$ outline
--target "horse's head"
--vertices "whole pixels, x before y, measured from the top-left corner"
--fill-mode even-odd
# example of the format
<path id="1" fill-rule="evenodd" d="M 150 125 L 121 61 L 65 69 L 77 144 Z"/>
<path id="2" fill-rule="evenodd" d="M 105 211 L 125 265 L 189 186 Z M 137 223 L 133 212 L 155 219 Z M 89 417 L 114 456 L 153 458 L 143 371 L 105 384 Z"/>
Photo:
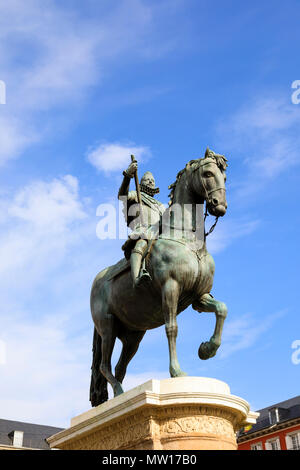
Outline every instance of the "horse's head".
<path id="1" fill-rule="evenodd" d="M 216 154 L 207 148 L 204 158 L 194 161 L 193 175 L 194 177 L 193 187 L 195 192 L 206 200 L 207 209 L 210 214 L 217 217 L 224 216 L 227 208 L 225 183 L 226 179 L 226 175 L 227 159 L 222 155 Z"/>

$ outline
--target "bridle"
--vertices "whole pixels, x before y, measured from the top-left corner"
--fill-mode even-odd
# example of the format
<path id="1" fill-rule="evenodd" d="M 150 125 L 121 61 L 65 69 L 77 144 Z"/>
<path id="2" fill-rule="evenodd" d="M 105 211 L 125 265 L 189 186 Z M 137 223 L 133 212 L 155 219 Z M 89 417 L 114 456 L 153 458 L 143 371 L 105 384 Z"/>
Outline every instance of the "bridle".
<path id="1" fill-rule="evenodd" d="M 208 232 L 205 232 L 205 221 L 208 215 L 209 215 L 208 210 L 207 204 L 212 193 L 221 190 L 225 191 L 225 188 L 221 187 L 216 188 L 209 191 L 207 189 L 204 183 L 204 181 L 201 172 L 200 174 L 200 178 L 202 185 L 204 189 L 205 197 L 204 195 L 205 200 L 205 204 L 204 225 L 204 238 L 205 240 L 207 236 L 212 233 L 216 226 L 219 218 L 219 216 L 216 216 L 215 221 L 211 227 L 210 228 Z M 192 171 L 194 172 L 205 165 L 215 163 L 218 167 L 217 163 L 213 160 L 212 160 L 208 162 L 201 162 L 200 166 L 197 168 Z"/>

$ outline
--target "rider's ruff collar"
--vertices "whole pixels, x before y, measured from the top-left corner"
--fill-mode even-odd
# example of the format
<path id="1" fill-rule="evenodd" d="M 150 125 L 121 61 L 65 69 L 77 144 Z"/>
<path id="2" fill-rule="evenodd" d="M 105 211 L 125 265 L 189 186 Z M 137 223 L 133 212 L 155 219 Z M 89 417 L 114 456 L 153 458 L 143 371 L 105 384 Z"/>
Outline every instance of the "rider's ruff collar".
<path id="1" fill-rule="evenodd" d="M 153 188 L 143 184 L 140 184 L 140 188 L 141 192 L 143 192 L 148 195 L 152 197 L 156 194 L 160 192 L 159 188 Z"/>

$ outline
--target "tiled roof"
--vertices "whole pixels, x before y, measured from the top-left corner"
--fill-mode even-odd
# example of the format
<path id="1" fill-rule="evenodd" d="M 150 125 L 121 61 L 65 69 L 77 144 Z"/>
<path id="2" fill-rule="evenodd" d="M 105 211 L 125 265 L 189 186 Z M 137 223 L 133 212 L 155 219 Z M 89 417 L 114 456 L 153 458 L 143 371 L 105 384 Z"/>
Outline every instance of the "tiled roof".
<path id="1" fill-rule="evenodd" d="M 12 445 L 12 439 L 7 435 L 14 431 L 24 431 L 23 442 L 23 447 L 33 448 L 38 449 L 49 449 L 49 446 L 45 439 L 50 436 L 62 430 L 62 428 L 55 427 L 22 422 L 2 419 L 0 419 L 0 445 Z"/>
<path id="2" fill-rule="evenodd" d="M 259 410 L 260 415 L 255 425 L 254 424 L 248 432 L 241 430 L 238 435 L 239 438 L 247 436 L 254 433 L 280 424 L 295 419 L 300 418 L 300 395 L 295 397 Z M 269 411 L 278 408 L 278 413 L 279 421 L 273 424 L 270 423 L 269 415 Z"/>

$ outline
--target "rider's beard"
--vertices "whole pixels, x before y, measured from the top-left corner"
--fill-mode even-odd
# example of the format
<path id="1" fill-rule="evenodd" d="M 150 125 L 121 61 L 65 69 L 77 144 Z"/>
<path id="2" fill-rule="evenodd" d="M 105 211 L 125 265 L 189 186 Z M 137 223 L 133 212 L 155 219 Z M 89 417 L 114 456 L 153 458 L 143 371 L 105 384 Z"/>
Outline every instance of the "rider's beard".
<path id="1" fill-rule="evenodd" d="M 150 195 L 152 198 L 155 194 L 159 193 L 159 188 L 153 188 L 143 184 L 140 184 L 140 190 L 148 195 Z"/>

